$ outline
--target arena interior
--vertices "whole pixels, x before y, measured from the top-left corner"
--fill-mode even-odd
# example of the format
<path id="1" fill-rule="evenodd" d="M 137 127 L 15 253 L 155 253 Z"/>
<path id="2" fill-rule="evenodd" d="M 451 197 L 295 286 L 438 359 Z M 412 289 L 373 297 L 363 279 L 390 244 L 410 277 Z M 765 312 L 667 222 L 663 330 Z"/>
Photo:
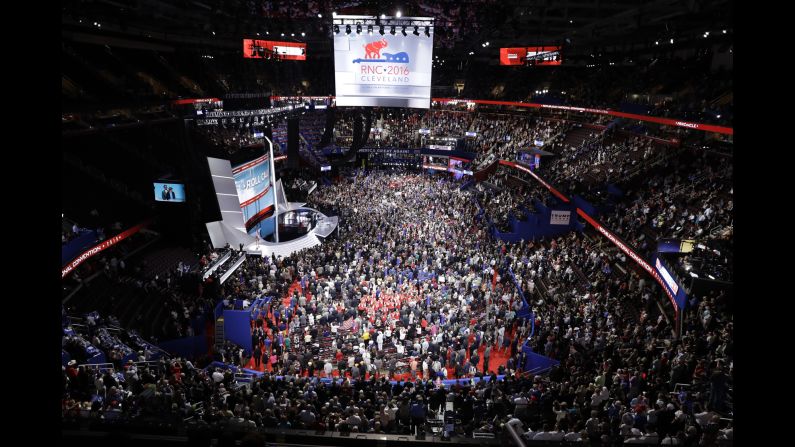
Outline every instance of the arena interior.
<path id="1" fill-rule="evenodd" d="M 730 1 L 534 0 L 400 1 L 174 0 L 75 0 L 62 3 L 61 162 L 61 439 L 79 445 L 304 446 L 461 444 L 496 446 L 733 445 L 734 310 L 733 5 Z"/>

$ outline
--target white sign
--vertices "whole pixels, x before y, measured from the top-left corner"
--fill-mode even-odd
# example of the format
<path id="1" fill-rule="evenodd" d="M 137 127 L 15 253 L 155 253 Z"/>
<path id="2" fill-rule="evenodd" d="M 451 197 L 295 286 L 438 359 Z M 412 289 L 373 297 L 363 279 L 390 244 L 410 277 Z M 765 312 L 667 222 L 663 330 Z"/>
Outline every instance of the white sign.
<path id="1" fill-rule="evenodd" d="M 407 36 L 402 35 L 403 26 L 397 26 L 395 35 L 390 34 L 388 25 L 383 36 L 377 31 L 371 34 L 364 31 L 360 34 L 355 33 L 355 26 L 350 34 L 345 34 L 345 26 L 340 26 L 341 32 L 334 34 L 334 53 L 336 96 L 337 106 L 367 106 L 429 108 L 433 49 L 433 26 L 430 30 L 430 37 L 426 36 L 424 26 L 419 26 L 419 35 L 414 35 L 414 26 L 406 26 Z M 375 17 L 338 15 L 335 19 L 375 19 Z M 414 18 L 430 21 L 430 18 Z"/>
<path id="2" fill-rule="evenodd" d="M 569 225 L 570 221 L 570 211 L 551 210 L 551 214 L 550 225 Z"/>

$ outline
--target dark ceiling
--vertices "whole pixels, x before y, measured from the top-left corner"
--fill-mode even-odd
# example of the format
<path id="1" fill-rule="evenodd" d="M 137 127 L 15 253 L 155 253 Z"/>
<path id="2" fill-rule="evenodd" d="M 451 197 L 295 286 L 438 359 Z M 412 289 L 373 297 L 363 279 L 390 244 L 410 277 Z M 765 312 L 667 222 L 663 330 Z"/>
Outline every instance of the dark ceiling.
<path id="1" fill-rule="evenodd" d="M 493 59 L 499 47 L 563 44 L 568 59 L 585 58 L 596 51 L 607 53 L 628 52 L 661 44 L 706 41 L 713 43 L 730 43 L 732 28 L 732 3 L 728 0 L 661 0 L 651 1 L 629 0 L 525 0 L 516 1 L 468 0 L 440 2 L 420 1 L 395 2 L 387 11 L 378 1 L 319 1 L 305 2 L 246 0 L 67 0 L 61 5 L 64 37 L 89 34 L 141 39 L 156 44 L 191 44 L 207 48 L 239 50 L 241 38 L 256 37 L 306 41 L 316 54 L 331 54 L 331 12 L 392 15 L 400 9 L 404 16 L 435 16 L 437 25 L 434 52 L 452 59 L 471 56 Z M 262 5 L 276 5 L 270 10 Z"/>

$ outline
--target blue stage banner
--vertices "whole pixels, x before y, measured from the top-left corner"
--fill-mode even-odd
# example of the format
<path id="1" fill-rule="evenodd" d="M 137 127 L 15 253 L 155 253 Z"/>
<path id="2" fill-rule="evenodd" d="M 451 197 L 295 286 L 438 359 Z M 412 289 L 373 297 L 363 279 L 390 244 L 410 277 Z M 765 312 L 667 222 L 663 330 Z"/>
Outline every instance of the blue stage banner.
<path id="1" fill-rule="evenodd" d="M 270 168 L 270 155 L 267 154 L 256 159 L 233 168 L 233 174 L 245 226 L 246 232 L 253 237 L 257 232 L 262 239 L 273 233 L 275 227 L 273 222 L 275 207 L 273 181 Z"/>

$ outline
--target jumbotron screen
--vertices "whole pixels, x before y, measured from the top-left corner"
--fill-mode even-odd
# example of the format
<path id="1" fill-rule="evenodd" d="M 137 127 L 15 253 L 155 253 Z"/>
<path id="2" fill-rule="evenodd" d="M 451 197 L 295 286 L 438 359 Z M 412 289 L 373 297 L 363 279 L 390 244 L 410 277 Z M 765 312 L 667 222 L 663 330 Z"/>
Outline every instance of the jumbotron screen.
<path id="1" fill-rule="evenodd" d="M 270 57 L 285 60 L 295 60 L 306 61 L 306 43 L 288 42 L 248 39 L 243 39 L 243 58 L 256 58 L 265 59 Z"/>
<path id="2" fill-rule="evenodd" d="M 500 65 L 528 65 L 551 66 L 562 65 L 561 46 L 536 46 L 534 47 L 524 47 L 500 48 Z"/>

